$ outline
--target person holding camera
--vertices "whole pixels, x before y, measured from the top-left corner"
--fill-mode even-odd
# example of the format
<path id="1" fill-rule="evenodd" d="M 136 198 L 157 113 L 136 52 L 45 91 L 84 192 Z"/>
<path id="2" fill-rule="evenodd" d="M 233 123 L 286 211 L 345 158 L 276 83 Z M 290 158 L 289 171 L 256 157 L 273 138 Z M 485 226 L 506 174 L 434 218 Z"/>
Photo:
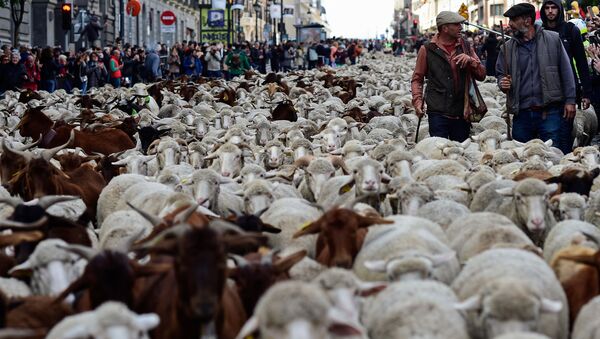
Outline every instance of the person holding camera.
<path id="1" fill-rule="evenodd" d="M 39 68 L 33 55 L 28 55 L 25 64 L 26 78 L 21 86 L 25 89 L 28 89 L 34 91 L 38 91 L 38 83 L 41 77 Z"/>
<path id="2" fill-rule="evenodd" d="M 223 53 L 221 48 L 216 44 L 212 44 L 209 48 L 208 53 L 205 54 L 204 58 L 207 64 L 207 73 L 208 77 L 213 78 L 222 78 L 221 62 L 223 58 Z"/>

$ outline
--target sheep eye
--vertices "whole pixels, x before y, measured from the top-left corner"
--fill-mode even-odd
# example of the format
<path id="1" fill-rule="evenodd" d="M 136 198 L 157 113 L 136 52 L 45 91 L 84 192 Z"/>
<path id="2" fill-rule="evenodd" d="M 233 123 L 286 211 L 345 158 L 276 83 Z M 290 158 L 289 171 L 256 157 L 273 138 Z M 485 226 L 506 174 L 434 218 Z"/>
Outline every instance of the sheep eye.
<path id="1" fill-rule="evenodd" d="M 358 170 L 355 169 L 354 171 L 353 169 L 353 173 L 356 174 L 358 173 Z"/>
<path id="2" fill-rule="evenodd" d="M 262 172 L 260 175 L 261 178 L 264 178 L 265 176 L 264 172 L 263 174 Z"/>

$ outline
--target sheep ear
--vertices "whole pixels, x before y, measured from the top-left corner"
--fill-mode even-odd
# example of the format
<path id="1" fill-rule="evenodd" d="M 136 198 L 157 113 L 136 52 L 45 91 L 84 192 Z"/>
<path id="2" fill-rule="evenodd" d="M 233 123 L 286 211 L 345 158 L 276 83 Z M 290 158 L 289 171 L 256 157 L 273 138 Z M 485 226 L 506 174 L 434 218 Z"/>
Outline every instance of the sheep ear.
<path id="1" fill-rule="evenodd" d="M 352 323 L 348 321 L 348 317 L 336 308 L 330 308 L 327 315 L 329 326 L 328 331 L 332 334 L 339 336 L 362 336 L 364 331 L 357 325 Z"/>
<path id="2" fill-rule="evenodd" d="M 479 139 L 479 135 L 473 135 L 475 136 L 471 136 L 471 139 L 476 142 L 479 141 L 480 137 Z"/>
<path id="3" fill-rule="evenodd" d="M 221 177 L 219 181 L 220 184 L 227 184 L 236 182 L 237 181 L 231 178 L 227 177 L 225 177 L 221 176 Z"/>
<path id="4" fill-rule="evenodd" d="M 354 181 L 354 177 L 350 177 L 349 181 L 339 189 L 338 194 L 341 195 L 342 195 L 350 191 L 353 187 L 355 183 Z"/>
<path id="5" fill-rule="evenodd" d="M 388 286 L 388 282 L 360 282 L 358 288 L 357 294 L 362 297 L 366 297 L 371 296 L 378 293 L 383 290 Z"/>
<path id="6" fill-rule="evenodd" d="M 378 217 L 372 217 L 357 215 L 358 216 L 359 228 L 364 228 L 377 224 L 393 224 L 394 222 L 390 220 L 388 220 Z"/>
<path id="7" fill-rule="evenodd" d="M 463 311 L 476 311 L 480 309 L 481 307 L 481 298 L 479 295 L 475 295 L 459 303 L 455 303 L 454 305 L 454 309 L 456 310 Z"/>
<path id="8" fill-rule="evenodd" d="M 146 314 L 138 315 L 135 319 L 135 323 L 138 329 L 142 330 L 143 331 L 148 331 L 156 327 L 160 322 L 160 318 L 154 313 L 148 313 L 150 314 Z"/>
<path id="9" fill-rule="evenodd" d="M 368 260 L 364 262 L 364 265 L 369 271 L 381 273 L 385 273 L 387 270 L 387 261 L 383 260 Z"/>
<path id="10" fill-rule="evenodd" d="M 466 148 L 465 149 L 469 147 L 471 143 L 471 140 L 469 139 L 467 139 L 460 144 L 462 148 Z"/>
<path id="11" fill-rule="evenodd" d="M 240 331 L 236 338 L 237 339 L 244 339 L 252 336 L 254 332 L 258 331 L 259 327 L 259 324 L 257 316 L 253 316 L 249 319 L 248 319 Z"/>
<path id="12" fill-rule="evenodd" d="M 513 196 L 513 189 L 512 187 L 508 187 L 506 188 L 498 189 L 497 188 L 496 193 L 501 195 L 504 196 Z"/>
<path id="13" fill-rule="evenodd" d="M 557 313 L 561 311 L 563 306 L 561 301 L 557 301 L 545 298 L 542 298 L 541 301 L 540 310 L 541 312 L 552 313 Z"/>
<path id="14" fill-rule="evenodd" d="M 16 266 L 11 269 L 10 269 L 9 273 L 12 277 L 19 278 L 23 278 L 28 277 L 31 275 L 33 268 L 32 269 L 31 264 L 28 260 L 19 265 Z"/>
<path id="15" fill-rule="evenodd" d="M 503 141 L 507 140 L 507 134 L 503 133 L 502 135 L 501 133 L 501 141 Z"/>
<path id="16" fill-rule="evenodd" d="M 392 177 L 391 176 L 384 172 L 381 177 L 382 184 L 383 183 L 388 184 L 392 179 Z"/>
<path id="17" fill-rule="evenodd" d="M 550 147 L 554 144 L 553 143 L 552 139 L 550 139 L 545 142 L 543 143 L 547 146 Z"/>

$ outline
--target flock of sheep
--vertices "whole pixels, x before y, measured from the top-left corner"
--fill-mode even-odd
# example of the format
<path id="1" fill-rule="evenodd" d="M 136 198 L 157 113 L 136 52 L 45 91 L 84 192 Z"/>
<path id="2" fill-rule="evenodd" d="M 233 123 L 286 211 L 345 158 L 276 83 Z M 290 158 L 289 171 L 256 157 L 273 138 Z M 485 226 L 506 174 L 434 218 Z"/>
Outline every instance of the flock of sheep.
<path id="1" fill-rule="evenodd" d="M 507 140 L 507 125 L 502 116 L 505 100 L 492 77 L 479 85 L 490 112 L 478 123 L 473 124 L 471 138 L 461 143 L 429 136 L 426 117 L 417 135 L 418 120 L 411 105 L 410 80 L 415 60 L 412 56 L 397 58 L 381 54 L 364 56 L 359 65 L 290 73 L 265 81 L 264 75 L 250 74 L 228 82 L 218 81 L 194 84 L 195 93 L 185 101 L 180 94 L 165 87 L 160 105 L 151 97 L 135 116 L 140 128 L 151 126 L 162 133 L 148 145 L 143 145 L 139 134 L 136 148 L 116 154 L 112 164 L 122 171 L 103 187 L 97 203 L 95 230 L 90 223 L 89 238 L 96 249 L 128 250 L 133 243 L 151 234 L 155 225 L 179 207 L 196 204 L 196 211 L 211 218 L 255 215 L 279 233 L 268 233 L 268 248 L 282 258 L 304 250 L 308 255 L 289 269 L 290 280 L 274 284 L 262 296 L 237 337 L 286 338 L 440 338 L 585 339 L 600 338 L 600 298 L 594 298 L 573 309 L 577 295 L 564 288 L 587 264 L 569 258 L 570 253 L 596 254 L 600 246 L 600 152 L 597 146 L 586 146 L 597 133 L 597 119 L 592 109 L 576 113 L 574 152 L 565 155 L 547 140 L 534 140 L 524 143 Z M 87 263 L 60 238 L 41 241 L 31 256 L 10 271 L 13 276 L 0 278 L 0 289 L 9 299 L 35 295 L 58 295 L 82 274 Z M 161 321 L 155 314 L 135 314 L 120 303 L 108 302 L 97 309 L 65 318 L 48 333 L 48 338 L 145 338 Z M 3 142 L 15 150 L 30 142 L 14 130 L 26 108 L 40 106 L 53 121 L 75 122 L 80 115 L 79 97 L 59 91 L 25 103 L 18 102 L 19 93 L 8 92 L 0 102 Z M 330 243 L 321 243 L 325 226 L 315 229 L 315 222 L 335 209 L 347 209 L 378 222 L 359 227 L 361 244 L 351 256 L 334 252 Z M 136 92 L 145 92 L 145 84 L 132 89 L 99 88 L 92 96 L 99 106 L 92 109 L 96 117 L 115 122 L 130 116 L 117 106 Z M 82 200 L 58 201 L 49 206 L 47 212 L 77 221 L 86 207 Z M 297 115 L 296 121 L 272 119 L 273 109 L 279 105 L 289 105 Z M 9 192 L 2 191 L 0 218 L 7 219 L 14 211 Z M 348 98 L 349 89 L 323 79 L 353 79 L 361 86 Z M 595 290 L 589 298 L 599 292 L 599 282 L 581 280 L 574 290 Z M 235 92 L 235 105 L 222 101 L 226 88 Z M 19 280 L 19 271 L 33 270 L 30 280 Z M 245 261 L 232 255 L 227 265 L 232 268 Z M 83 152 L 79 149 L 65 148 L 57 154 Z M 342 227 L 345 219 L 339 219 L 326 227 Z M 64 300 L 74 302 L 72 294 Z"/>

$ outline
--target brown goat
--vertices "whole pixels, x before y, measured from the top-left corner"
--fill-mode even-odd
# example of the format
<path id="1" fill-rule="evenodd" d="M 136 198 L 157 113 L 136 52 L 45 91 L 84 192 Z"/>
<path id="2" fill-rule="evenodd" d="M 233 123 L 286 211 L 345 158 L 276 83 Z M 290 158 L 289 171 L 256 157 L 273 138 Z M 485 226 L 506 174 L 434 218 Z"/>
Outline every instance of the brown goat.
<path id="1" fill-rule="evenodd" d="M 32 329 L 41 334 L 38 336 L 29 336 L 26 338 L 44 338 L 46 333 L 53 327 L 66 317 L 74 314 L 70 306 L 64 303 L 55 303 L 53 298 L 48 296 L 32 296 L 8 301 L 6 319 L 6 327 L 13 328 Z"/>
<path id="2" fill-rule="evenodd" d="M 198 338 L 203 333 L 215 333 L 218 338 L 225 339 L 235 338 L 247 318 L 243 306 L 236 291 L 226 284 L 227 274 L 226 253 L 239 251 L 239 246 L 246 248 L 250 242 L 254 244 L 254 251 L 260 245 L 256 236 L 246 235 L 223 235 L 209 227 L 192 227 L 187 224 L 181 224 L 163 232 L 148 243 L 138 248 L 142 251 L 147 251 L 153 254 L 152 263 L 173 262 L 173 269 L 160 278 L 142 279 L 144 286 L 139 297 L 140 303 L 135 308 L 137 312 L 155 312 L 160 316 L 161 324 L 152 333 L 152 338 Z M 173 258 L 158 257 L 154 256 L 163 254 Z"/>
<path id="3" fill-rule="evenodd" d="M 320 263 L 326 266 L 331 267 L 335 266 L 345 268 L 351 268 L 358 252 L 361 248 L 369 226 L 376 224 L 390 224 L 394 222 L 377 217 L 368 217 L 362 216 L 351 210 L 340 208 L 336 208 L 326 212 L 317 220 L 313 222 L 294 234 L 293 238 L 297 238 L 304 235 L 311 234 L 319 234 L 316 246 L 316 260 Z"/>
<path id="4" fill-rule="evenodd" d="M 569 308 L 570 325 L 573 325 L 581 308 L 600 293 L 600 252 L 590 248 L 576 245 L 572 245 L 558 251 L 551 260 L 550 265 L 561 283 L 567 297 Z"/>
<path id="5" fill-rule="evenodd" d="M 568 192 L 577 193 L 581 195 L 589 196 L 590 191 L 594 180 L 600 173 L 600 168 L 596 168 L 590 171 L 587 171 L 579 169 L 565 169 L 560 175 L 546 180 L 547 183 L 555 183 L 559 184 L 558 193 L 566 193 Z"/>
<path id="6" fill-rule="evenodd" d="M 253 253 L 249 254 L 244 257 L 235 257 L 237 267 L 229 271 L 229 277 L 235 281 L 237 286 L 237 291 L 243 303 L 246 314 L 251 316 L 257 303 L 260 298 L 271 286 L 280 281 L 286 280 L 290 278 L 288 271 L 297 263 L 305 257 L 307 253 L 305 249 L 283 258 L 270 254 L 263 257 L 258 253 Z"/>

